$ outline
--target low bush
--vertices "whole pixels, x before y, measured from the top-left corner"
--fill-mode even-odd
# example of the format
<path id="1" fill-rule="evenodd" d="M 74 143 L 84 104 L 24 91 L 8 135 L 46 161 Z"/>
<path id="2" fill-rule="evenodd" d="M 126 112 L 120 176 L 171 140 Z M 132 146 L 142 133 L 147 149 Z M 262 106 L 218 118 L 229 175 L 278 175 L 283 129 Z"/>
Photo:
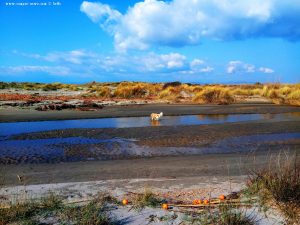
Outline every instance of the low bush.
<path id="1" fill-rule="evenodd" d="M 277 165 L 273 163 L 270 164 L 269 168 L 262 170 L 258 171 L 254 171 L 251 175 L 247 184 L 247 187 L 244 192 L 249 195 L 257 196 L 262 207 L 267 208 L 269 206 L 278 208 L 285 215 L 287 224 L 300 224 L 300 168 L 299 159 L 296 155 L 293 159 L 283 159 L 279 158 L 275 160 L 279 163 Z"/>
<path id="2" fill-rule="evenodd" d="M 203 103 L 208 103 L 225 104 L 229 104 L 234 102 L 234 98 L 228 89 L 217 88 L 211 87 L 207 87 L 209 88 L 206 88 L 196 95 L 193 99 L 194 102 Z"/>
<path id="3" fill-rule="evenodd" d="M 41 199 L 41 201 L 34 201 L 23 203 L 15 204 L 8 208 L 0 208 L 0 225 L 13 224 L 44 224 L 40 222 L 41 219 L 49 217 L 53 220 L 58 221 L 54 224 L 68 224 L 91 225 L 105 225 L 116 224 L 116 222 L 109 217 L 107 211 L 107 203 L 116 203 L 115 199 L 107 195 L 100 195 L 92 201 L 87 204 L 83 205 L 78 205 L 74 206 L 70 205 L 64 205 L 61 200 L 61 199 L 56 196 L 52 194 L 49 197 Z"/>
<path id="4" fill-rule="evenodd" d="M 139 84 L 133 85 L 124 86 L 123 82 L 122 84 L 118 86 L 114 93 L 115 98 L 116 97 L 123 98 L 137 98 L 144 97 L 147 93 L 147 92 L 146 88 L 142 85 Z"/>
<path id="5" fill-rule="evenodd" d="M 97 92 L 98 96 L 104 97 L 108 98 L 106 97 L 111 97 L 111 91 L 109 87 L 105 86 L 101 87 L 97 90 Z"/>
<path id="6" fill-rule="evenodd" d="M 45 84 L 42 88 L 43 91 L 54 91 L 60 89 L 62 84 L 58 83 L 52 83 L 48 84 Z"/>
<path id="7" fill-rule="evenodd" d="M 286 98 L 286 102 L 291 105 L 295 105 L 300 106 L 300 87 L 299 89 L 295 89 L 290 92 L 287 96 Z"/>
<path id="8" fill-rule="evenodd" d="M 141 194 L 138 194 L 133 197 L 133 204 L 135 208 L 153 207 L 155 207 L 161 204 L 162 202 L 162 200 L 155 195 L 155 194 L 148 190 L 145 190 L 145 192 Z"/>
<path id="9" fill-rule="evenodd" d="M 221 204 L 216 209 L 212 211 L 207 210 L 200 212 L 202 213 L 197 214 L 190 218 L 188 218 L 188 220 L 191 224 L 208 225 L 213 225 L 211 224 L 218 225 L 253 225 L 257 224 L 257 220 L 255 216 L 256 215 L 253 215 L 247 214 L 246 210 L 242 210 L 233 205 L 226 205 L 226 206 Z"/>
<path id="10" fill-rule="evenodd" d="M 170 82 L 166 83 L 163 85 L 163 89 L 165 89 L 169 87 L 176 87 L 181 86 L 181 82 L 177 81 L 173 82 Z"/>

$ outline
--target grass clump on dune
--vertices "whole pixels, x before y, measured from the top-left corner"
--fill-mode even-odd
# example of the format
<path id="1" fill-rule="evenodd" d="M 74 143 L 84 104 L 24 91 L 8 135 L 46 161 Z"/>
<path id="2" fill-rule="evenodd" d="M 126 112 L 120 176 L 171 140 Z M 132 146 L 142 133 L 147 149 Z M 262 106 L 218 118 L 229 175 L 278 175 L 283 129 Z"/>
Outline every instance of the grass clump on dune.
<path id="1" fill-rule="evenodd" d="M 154 83 L 134 82 L 121 82 L 116 88 L 114 91 L 113 96 L 117 98 L 155 98 L 162 89 L 162 85 L 160 84 Z"/>
<path id="2" fill-rule="evenodd" d="M 247 214 L 247 210 L 242 210 L 233 205 L 220 205 L 215 209 L 211 211 L 207 211 L 207 210 L 201 212 L 192 217 L 187 217 L 187 221 L 191 224 L 208 225 L 216 224 L 214 225 L 253 225 L 257 224 L 256 216 L 251 214 Z"/>
<path id="3" fill-rule="evenodd" d="M 270 99 L 276 104 L 281 104 L 296 105 L 300 106 L 300 86 L 299 84 L 291 85 L 269 84 L 271 85 L 264 85 L 264 86 L 261 93 L 262 96 Z"/>
<path id="4" fill-rule="evenodd" d="M 270 165 L 268 169 L 258 171 L 254 171 L 250 177 L 247 187 L 244 192 L 248 195 L 257 196 L 259 200 L 260 206 L 266 210 L 270 207 L 274 207 L 282 212 L 285 217 L 287 224 L 300 224 L 300 166 L 299 159 L 296 155 L 293 159 L 281 159 L 279 155 L 277 160 L 278 164 L 277 165 L 273 163 Z"/>
<path id="5" fill-rule="evenodd" d="M 102 87 L 97 91 L 99 96 L 109 98 L 107 97 L 111 97 L 111 91 L 109 87 L 105 86 Z"/>
<path id="6" fill-rule="evenodd" d="M 291 105 L 295 105 L 300 106 L 300 87 L 299 89 L 291 91 L 288 95 L 287 94 L 286 101 Z"/>
<path id="7" fill-rule="evenodd" d="M 172 86 L 168 86 L 168 87 L 162 90 L 159 94 L 159 98 L 162 99 L 168 100 L 176 102 L 180 99 L 181 95 L 182 88 L 181 86 L 177 86 L 173 87 Z"/>
<path id="8" fill-rule="evenodd" d="M 145 207 L 155 207 L 159 206 L 162 202 L 162 199 L 158 198 L 155 194 L 148 190 L 145 190 L 145 192 L 140 194 L 135 194 L 137 195 L 133 196 L 133 202 L 132 202 L 134 207 L 140 209 L 144 208 Z"/>
<path id="9" fill-rule="evenodd" d="M 51 194 L 49 197 L 42 198 L 40 202 L 34 201 L 29 201 L 22 203 L 18 203 L 13 205 L 9 208 L 4 208 L 0 209 L 0 224 L 2 225 L 14 222 L 18 222 L 22 224 L 39 224 L 37 221 L 37 217 L 50 212 L 56 212 L 62 209 L 63 207 L 62 201 L 56 196 Z"/>
<path id="10" fill-rule="evenodd" d="M 148 92 L 144 86 L 140 84 L 122 83 L 115 89 L 114 96 L 120 98 L 140 98 L 146 96 L 146 95 Z"/>
<path id="11" fill-rule="evenodd" d="M 234 89 L 230 92 L 234 95 L 236 95 L 249 96 L 253 95 L 253 94 L 250 89 L 247 89 L 238 88 Z"/>
<path id="12" fill-rule="evenodd" d="M 70 206 L 65 208 L 63 212 L 60 216 L 60 220 L 63 222 L 72 222 L 72 224 L 89 225 L 108 225 L 117 224 L 117 222 L 111 219 L 108 215 L 107 203 L 111 203 L 111 202 L 115 203 L 115 199 L 109 196 L 105 195 L 100 195 L 92 201 L 85 205 L 81 206 Z"/>
<path id="13" fill-rule="evenodd" d="M 196 95 L 193 99 L 194 102 L 202 103 L 206 103 L 225 104 L 230 104 L 234 102 L 234 98 L 233 96 L 228 89 L 209 87 L 207 88 L 206 88 Z"/>
<path id="14" fill-rule="evenodd" d="M 46 85 L 42 86 L 42 90 L 47 91 L 54 91 L 60 89 L 62 89 L 62 84 L 60 83 L 51 83 L 49 84 L 44 84 Z"/>
<path id="15" fill-rule="evenodd" d="M 115 199 L 109 196 L 105 195 L 100 195 L 92 201 L 87 204 L 81 205 L 69 205 L 63 204 L 62 200 L 58 197 L 54 195 L 50 195 L 49 197 L 44 198 L 39 201 L 31 201 L 23 203 L 14 204 L 9 208 L 4 208 L 0 209 L 0 225 L 13 224 L 26 224 L 30 225 L 39 224 L 44 224 L 42 221 L 46 220 L 50 218 L 53 223 L 58 224 L 67 224 L 90 225 L 103 225 L 116 224 L 116 222 L 109 217 L 107 211 L 107 203 L 114 202 L 115 204 Z"/>

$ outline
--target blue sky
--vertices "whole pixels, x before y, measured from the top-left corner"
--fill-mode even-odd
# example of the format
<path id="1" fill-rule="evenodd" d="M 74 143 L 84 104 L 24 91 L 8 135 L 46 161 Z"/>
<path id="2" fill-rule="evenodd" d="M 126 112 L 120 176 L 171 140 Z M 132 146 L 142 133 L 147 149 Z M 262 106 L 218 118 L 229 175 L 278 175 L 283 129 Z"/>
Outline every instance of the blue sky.
<path id="1" fill-rule="evenodd" d="M 0 81 L 66 82 L 73 83 L 95 81 L 113 81 L 128 80 L 157 82 L 178 80 L 185 82 L 210 83 L 286 82 L 293 83 L 300 82 L 300 0 L 264 0 L 176 0 L 164 1 L 150 0 L 140 1 L 134 0 L 120 1 L 114 0 L 90 1 L 68 0 L 53 1 L 53 5 L 30 5 L 30 3 L 48 3 L 48 1 L 2 0 L 0 7 Z"/>

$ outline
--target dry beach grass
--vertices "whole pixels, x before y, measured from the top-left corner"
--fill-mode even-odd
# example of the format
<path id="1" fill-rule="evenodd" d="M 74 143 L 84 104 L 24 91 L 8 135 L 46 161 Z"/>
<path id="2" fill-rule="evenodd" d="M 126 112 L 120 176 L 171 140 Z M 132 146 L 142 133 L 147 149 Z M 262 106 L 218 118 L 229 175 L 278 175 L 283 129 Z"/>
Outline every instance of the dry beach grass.
<path id="1" fill-rule="evenodd" d="M 73 96 L 60 96 L 60 90 L 79 92 L 78 96 L 72 98 L 96 100 L 99 99 L 127 99 L 166 100 L 170 102 L 186 102 L 218 104 L 230 104 L 234 102 L 238 99 L 254 96 L 268 99 L 277 104 L 300 105 L 300 84 L 285 84 L 277 83 L 263 84 L 259 83 L 255 84 L 227 85 L 216 84 L 210 85 L 186 84 L 178 82 L 162 83 L 128 82 L 102 83 L 93 82 L 85 84 L 71 84 L 53 83 L 49 84 L 33 83 L 18 83 L 12 82 L 10 83 L 0 82 L 0 89 L 2 89 L 0 96 L 0 100 L 38 100 L 53 99 L 53 96 L 47 96 L 48 91 L 57 91 L 56 99 L 71 99 Z M 39 92 L 45 92 L 43 96 L 27 94 L 12 95 L 14 94 L 4 92 L 9 89 L 23 90 Z"/>

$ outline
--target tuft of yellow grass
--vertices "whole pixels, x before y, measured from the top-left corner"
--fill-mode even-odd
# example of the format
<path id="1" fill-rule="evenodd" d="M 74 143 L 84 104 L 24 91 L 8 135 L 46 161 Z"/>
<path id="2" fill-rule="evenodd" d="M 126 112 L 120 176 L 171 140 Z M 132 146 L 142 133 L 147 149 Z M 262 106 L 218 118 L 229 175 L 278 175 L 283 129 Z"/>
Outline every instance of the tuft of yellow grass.
<path id="1" fill-rule="evenodd" d="M 197 94 L 196 95 L 193 99 L 194 102 L 203 103 L 225 104 L 230 104 L 234 102 L 234 98 L 233 96 L 228 89 L 217 87 L 219 88 L 213 87 L 207 87 Z"/>
<path id="2" fill-rule="evenodd" d="M 289 95 L 287 95 L 287 99 L 286 101 L 291 105 L 293 105 L 300 106 L 300 88 L 298 89 L 294 89 L 296 90 L 291 91 Z"/>

